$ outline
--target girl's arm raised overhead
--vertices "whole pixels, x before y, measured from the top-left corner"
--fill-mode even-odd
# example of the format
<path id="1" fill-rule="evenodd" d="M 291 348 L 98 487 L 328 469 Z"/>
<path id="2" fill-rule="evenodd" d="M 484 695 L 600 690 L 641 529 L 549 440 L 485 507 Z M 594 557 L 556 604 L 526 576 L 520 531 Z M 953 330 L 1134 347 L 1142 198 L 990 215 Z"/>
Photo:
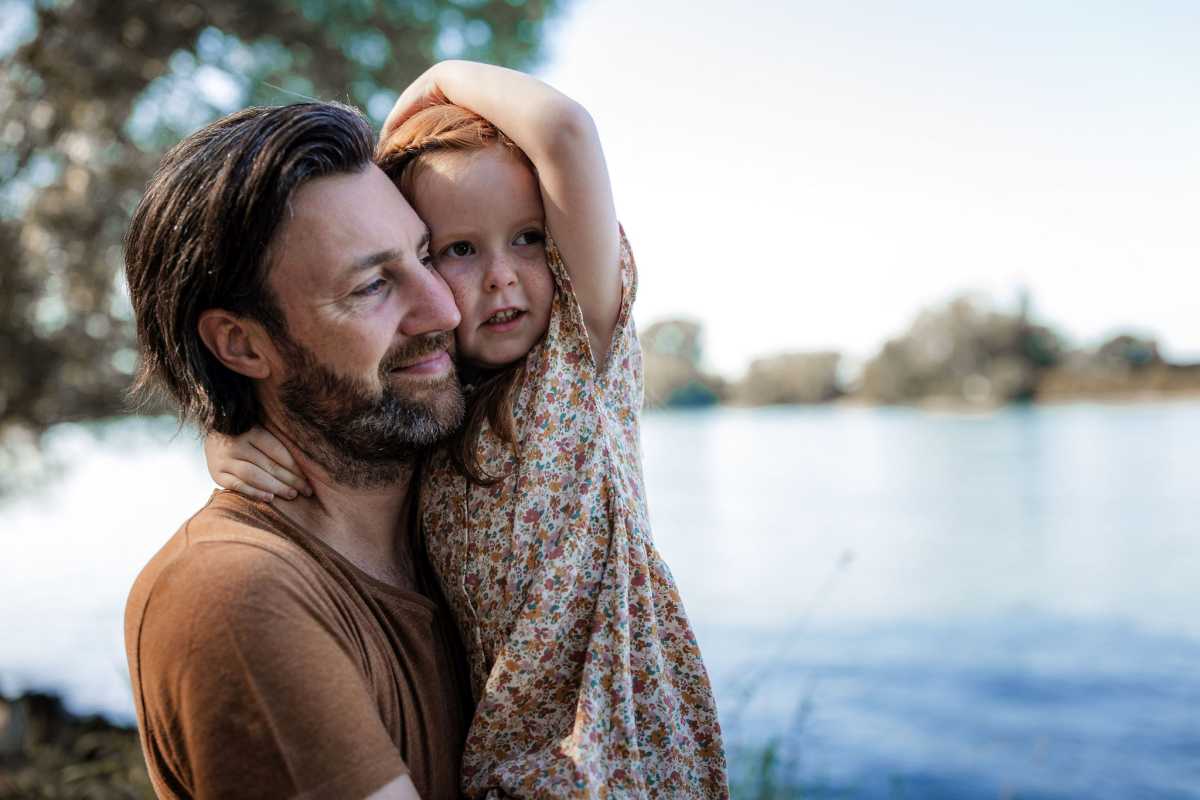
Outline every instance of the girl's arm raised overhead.
<path id="1" fill-rule="evenodd" d="M 620 240 L 609 177 L 596 126 L 584 107 L 532 76 L 504 68 L 465 61 L 446 61 L 433 66 L 409 86 L 399 98 L 384 125 L 383 138 L 410 116 L 426 106 L 446 101 L 468 109 L 489 120 L 522 149 L 536 168 L 548 226 L 566 263 L 598 365 L 605 360 L 621 305 Z"/>

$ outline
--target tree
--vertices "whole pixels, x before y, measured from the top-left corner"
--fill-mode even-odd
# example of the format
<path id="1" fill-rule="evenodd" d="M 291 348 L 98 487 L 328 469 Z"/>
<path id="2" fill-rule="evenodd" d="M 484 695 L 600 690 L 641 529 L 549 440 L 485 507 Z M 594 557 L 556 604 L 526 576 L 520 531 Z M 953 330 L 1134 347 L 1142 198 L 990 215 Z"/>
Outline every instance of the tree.
<path id="1" fill-rule="evenodd" d="M 722 399 L 726 388 L 721 378 L 703 371 L 703 327 L 697 322 L 685 319 L 670 319 L 653 323 L 640 333 L 644 361 L 646 405 L 650 407 L 702 407 L 714 405 Z"/>
<path id="2" fill-rule="evenodd" d="M 1052 329 L 1032 323 L 1029 313 L 1030 300 L 1024 295 L 1016 315 L 994 310 L 968 296 L 960 296 L 944 306 L 923 311 L 905 334 L 890 340 L 864 368 L 859 396 L 881 403 L 909 403 L 933 400 L 989 405 L 1033 399 L 1042 376 L 1062 358 L 1063 339 Z"/>
<path id="3" fill-rule="evenodd" d="M 539 56 L 543 22 L 564 0 L 267 0 L 251 3 L 229 0 L 0 0 L 9 38 L 0 47 L 0 443 L 19 432 L 39 433 L 58 421 L 109 416 L 124 409 L 124 393 L 136 364 L 135 345 L 123 276 L 122 238 L 130 215 L 162 152 L 177 140 L 220 115 L 250 104 L 282 104 L 310 97 L 353 103 L 380 123 L 400 89 L 438 57 L 464 57 L 528 69 Z"/>

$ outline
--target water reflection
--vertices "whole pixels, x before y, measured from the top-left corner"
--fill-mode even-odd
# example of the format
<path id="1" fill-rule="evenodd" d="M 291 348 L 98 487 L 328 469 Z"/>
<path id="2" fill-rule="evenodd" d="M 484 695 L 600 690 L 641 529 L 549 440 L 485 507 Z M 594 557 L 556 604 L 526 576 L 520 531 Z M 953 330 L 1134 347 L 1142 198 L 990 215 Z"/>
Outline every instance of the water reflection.
<path id="1" fill-rule="evenodd" d="M 1200 616 L 1192 586 L 1200 576 L 1200 551 L 1186 546 L 1191 523 L 1186 505 L 1200 488 L 1200 477 L 1188 462 L 1192 442 L 1200 441 L 1200 409 L 1193 404 L 1138 407 L 1066 407 L 1011 410 L 984 417 L 939 416 L 899 409 L 740 411 L 649 418 L 645 433 L 647 479 L 657 540 L 681 583 L 694 615 L 716 624 L 784 625 L 845 550 L 857 559 L 823 613 L 830 619 L 911 617 L 929 619 L 1034 608 L 1048 613 L 1129 619 L 1150 627 L 1200 635 Z"/>
<path id="2" fill-rule="evenodd" d="M 1200 492 L 1193 445 L 1200 440 L 1200 404 L 1124 407 L 1079 406 L 1009 410 L 976 418 L 897 409 L 826 408 L 650 414 L 643 425 L 646 477 L 657 543 L 673 569 L 705 651 L 734 747 L 791 732 L 790 768 L 812 795 L 834 790 L 861 797 L 1187 796 L 1200 779 L 1200 726 L 1194 720 L 1200 658 L 1200 558 L 1191 508 Z M 35 493 L 9 497 L 0 508 L 0 582 L 6 594 L 0 614 L 0 692 L 35 687 L 64 691 L 73 708 L 131 716 L 120 629 L 125 594 L 138 569 L 211 491 L 196 441 L 167 422 L 126 422 L 56 430 L 52 451 L 70 467 L 62 479 Z"/>

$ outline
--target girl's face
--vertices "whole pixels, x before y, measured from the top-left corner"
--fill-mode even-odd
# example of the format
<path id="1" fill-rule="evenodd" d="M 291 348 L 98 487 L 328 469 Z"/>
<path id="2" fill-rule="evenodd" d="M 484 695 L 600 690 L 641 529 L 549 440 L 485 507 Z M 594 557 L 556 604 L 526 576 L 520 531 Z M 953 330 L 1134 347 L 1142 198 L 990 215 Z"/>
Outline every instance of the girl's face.
<path id="1" fill-rule="evenodd" d="M 539 187 L 532 171 L 501 144 L 477 151 L 438 153 L 425 165 L 415 181 L 413 207 L 431 230 L 431 252 L 437 269 L 450 288 L 463 319 L 455 332 L 458 356 L 487 367 L 503 366 L 524 357 L 546 332 L 554 288 L 544 251 L 544 214 Z"/>

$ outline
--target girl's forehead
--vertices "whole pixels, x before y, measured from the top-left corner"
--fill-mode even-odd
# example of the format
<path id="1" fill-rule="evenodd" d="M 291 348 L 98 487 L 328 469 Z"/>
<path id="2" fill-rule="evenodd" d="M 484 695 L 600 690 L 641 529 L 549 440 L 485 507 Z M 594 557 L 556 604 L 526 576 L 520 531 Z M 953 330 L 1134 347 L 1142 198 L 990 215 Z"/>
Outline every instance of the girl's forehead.
<path id="1" fill-rule="evenodd" d="M 438 157 L 424 164 L 413 185 L 413 204 L 426 213 L 449 203 L 455 205 L 485 203 L 511 206 L 540 205 L 540 193 L 535 175 L 519 157 L 500 144 L 485 149 L 474 151 L 454 151 L 429 155 Z"/>
<path id="2" fill-rule="evenodd" d="M 455 181 L 469 180 L 484 173 L 489 177 L 496 178 L 527 175 L 532 176 L 532 171 L 517 152 L 499 143 L 494 143 L 482 148 L 467 150 L 442 150 L 429 153 L 421 171 L 439 175 Z"/>

